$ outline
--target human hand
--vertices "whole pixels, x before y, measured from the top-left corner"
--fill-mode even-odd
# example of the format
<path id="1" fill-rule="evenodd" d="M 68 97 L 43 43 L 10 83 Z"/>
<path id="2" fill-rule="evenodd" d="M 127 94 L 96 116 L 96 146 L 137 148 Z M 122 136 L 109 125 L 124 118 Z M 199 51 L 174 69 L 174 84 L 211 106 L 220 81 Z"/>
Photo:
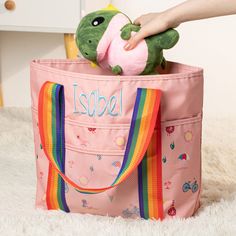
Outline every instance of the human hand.
<path id="1" fill-rule="evenodd" d="M 131 50 L 136 47 L 136 46 L 140 41 L 149 36 L 160 33 L 170 28 L 170 22 L 168 21 L 167 14 L 163 12 L 164 13 L 151 13 L 143 15 L 136 19 L 134 22 L 135 25 L 140 25 L 141 27 L 140 31 L 128 40 L 127 44 L 124 46 L 125 50 Z M 176 23 L 175 28 L 177 25 Z"/>
<path id="2" fill-rule="evenodd" d="M 138 25 L 142 27 L 143 26 L 152 20 L 159 14 L 161 13 L 149 13 L 147 14 L 142 15 L 136 19 L 133 23 L 136 25 Z"/>
<path id="3" fill-rule="evenodd" d="M 221 16 L 228 15 L 236 14 L 236 0 L 197 0 L 199 1 L 193 0 L 188 0 L 167 10 L 163 12 L 159 13 L 151 13 L 141 16 L 134 21 L 134 24 L 140 25 L 141 27 L 140 31 L 131 38 L 124 47 L 125 50 L 130 50 L 134 48 L 141 40 L 149 36 L 160 33 L 170 28 L 176 28 L 179 24 L 184 22 Z"/>

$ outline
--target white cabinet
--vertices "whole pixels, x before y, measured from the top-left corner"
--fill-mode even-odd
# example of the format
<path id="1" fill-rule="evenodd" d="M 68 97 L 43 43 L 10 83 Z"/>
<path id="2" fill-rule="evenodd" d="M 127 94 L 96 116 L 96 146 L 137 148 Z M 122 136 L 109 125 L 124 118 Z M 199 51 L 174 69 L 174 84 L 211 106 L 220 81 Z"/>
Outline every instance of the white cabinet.
<path id="1" fill-rule="evenodd" d="M 85 14 L 105 7 L 111 0 L 11 0 L 15 5 L 15 9 L 11 11 L 6 9 L 5 4 L 6 0 L 0 0 L 0 108 L 2 101 L 2 97 L 4 102 L 4 106 L 30 106 L 29 76 L 29 61 L 35 58 L 61 58 L 65 57 L 63 41 L 63 35 L 53 33 L 70 33 L 65 35 L 65 40 L 66 48 L 69 48 L 68 52 L 76 53 L 74 41 L 71 33 L 75 33 L 77 27 L 81 18 L 81 13 Z M 5 32 L 7 31 L 22 31 L 20 32 Z M 33 32 L 48 32 L 43 34 Z M 31 32 L 33 33 L 23 33 L 25 32 Z"/>
<path id="2" fill-rule="evenodd" d="M 15 31 L 51 32 L 74 33 L 76 29 L 80 19 L 80 14 L 81 10 L 80 5 L 81 4 L 80 0 L 11 0 L 15 2 L 15 9 L 11 11 L 5 8 L 5 4 L 6 0 L 0 0 L 0 30 Z"/>
<path id="3" fill-rule="evenodd" d="M 81 17 L 81 13 L 86 14 L 89 12 L 103 8 L 111 1 L 107 0 L 12 0 L 15 4 L 15 10 L 7 10 L 4 3 L 8 0 L 0 0 L 0 30 L 11 31 L 19 31 L 42 32 L 72 33 L 74 33 L 78 25 L 79 21 Z"/>

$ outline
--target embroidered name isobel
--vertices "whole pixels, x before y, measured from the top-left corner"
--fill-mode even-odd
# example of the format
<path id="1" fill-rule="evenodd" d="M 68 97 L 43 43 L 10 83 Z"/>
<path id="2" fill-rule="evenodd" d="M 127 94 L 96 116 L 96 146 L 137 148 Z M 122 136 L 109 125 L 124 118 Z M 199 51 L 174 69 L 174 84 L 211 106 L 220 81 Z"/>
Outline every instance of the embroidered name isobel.
<path id="1" fill-rule="evenodd" d="M 104 96 L 100 93 L 99 89 L 91 91 L 88 93 L 78 92 L 78 84 L 74 82 L 73 86 L 74 94 L 74 111 L 72 112 L 82 115 L 87 115 L 91 117 L 99 116 L 97 117 L 99 117 L 107 115 L 112 116 L 121 116 L 122 114 L 122 89 L 117 92 L 117 94 L 115 94 L 109 97 Z"/>

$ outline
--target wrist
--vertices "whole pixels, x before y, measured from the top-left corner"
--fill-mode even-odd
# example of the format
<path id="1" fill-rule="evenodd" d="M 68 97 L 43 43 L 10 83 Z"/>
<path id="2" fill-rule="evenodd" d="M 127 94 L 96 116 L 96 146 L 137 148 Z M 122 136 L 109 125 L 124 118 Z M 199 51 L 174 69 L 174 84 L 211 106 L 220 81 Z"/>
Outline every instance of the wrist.
<path id="1" fill-rule="evenodd" d="M 170 9 L 169 9 L 163 12 L 163 18 L 168 29 L 169 28 L 174 28 L 178 26 L 182 23 L 181 19 L 179 18 L 174 10 Z"/>

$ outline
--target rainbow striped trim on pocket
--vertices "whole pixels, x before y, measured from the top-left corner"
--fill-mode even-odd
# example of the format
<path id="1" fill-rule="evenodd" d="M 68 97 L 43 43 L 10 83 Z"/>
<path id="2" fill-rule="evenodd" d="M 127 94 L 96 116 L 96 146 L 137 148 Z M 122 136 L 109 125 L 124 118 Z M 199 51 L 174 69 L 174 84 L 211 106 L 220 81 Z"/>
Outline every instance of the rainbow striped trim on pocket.
<path id="1" fill-rule="evenodd" d="M 62 85 L 51 83 L 45 83 L 43 87 L 40 92 L 39 99 L 39 124 L 45 134 L 43 139 L 41 139 L 43 148 L 46 155 L 50 156 L 52 161 L 54 162 L 62 173 L 65 173 L 65 153 L 64 120 L 64 90 Z M 65 195 L 65 183 L 62 177 L 59 175 L 57 170 L 53 167 L 52 163 L 49 163 L 48 176 L 47 188 L 46 197 L 46 201 L 48 209 L 60 209 L 66 212 L 70 211 L 67 205 Z"/>

